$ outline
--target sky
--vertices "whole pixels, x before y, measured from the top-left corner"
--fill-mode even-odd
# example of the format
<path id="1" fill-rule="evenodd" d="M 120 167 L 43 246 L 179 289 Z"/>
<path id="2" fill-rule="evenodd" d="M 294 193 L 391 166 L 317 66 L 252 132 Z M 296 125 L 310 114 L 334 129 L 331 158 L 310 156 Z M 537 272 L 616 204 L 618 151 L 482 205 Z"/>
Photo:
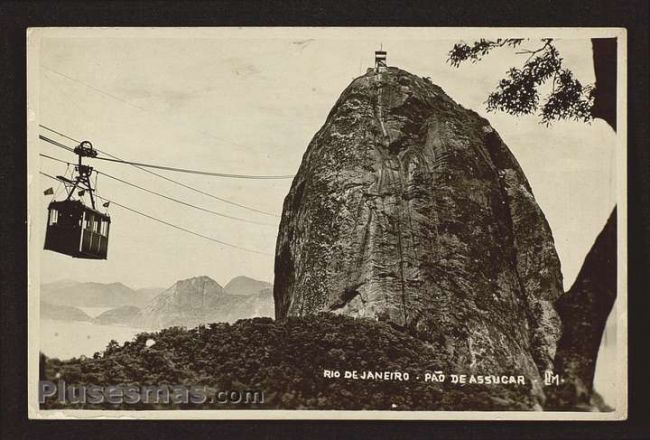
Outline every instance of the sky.
<path id="1" fill-rule="evenodd" d="M 388 64 L 421 76 L 427 76 L 457 102 L 487 118 L 517 158 L 552 229 L 567 289 L 616 202 L 616 134 L 601 119 L 589 124 L 565 120 L 546 128 L 536 116 L 518 117 L 486 112 L 484 101 L 510 66 L 520 66 L 525 57 L 508 48 L 499 49 L 479 63 L 453 68 L 446 62 L 448 50 L 458 41 L 472 42 L 474 38 L 460 28 L 443 36 L 422 30 L 378 29 L 284 29 L 280 31 L 229 28 L 200 32 L 181 30 L 167 32 L 102 30 L 44 34 L 40 41 L 36 80 L 27 85 L 37 93 L 36 121 L 76 139 L 90 140 L 97 148 L 128 160 L 200 170 L 239 174 L 294 175 L 309 142 L 346 86 L 373 64 L 374 51 L 381 46 L 388 52 Z M 272 282 L 278 217 L 250 212 L 179 187 L 126 165 L 94 160 L 91 164 L 101 171 L 192 204 L 267 225 L 252 224 L 221 217 L 183 206 L 100 176 L 97 193 L 119 203 L 180 226 L 241 247 L 259 250 L 263 255 L 227 247 L 154 222 L 113 205 L 109 208 L 112 221 L 108 260 L 100 261 L 75 259 L 48 251 L 41 251 L 41 282 L 63 279 L 123 283 L 131 287 L 168 287 L 179 279 L 207 275 L 223 285 L 239 274 Z M 292 180 L 239 180 L 155 171 L 223 198 L 279 215 Z M 585 84 L 594 82 L 591 43 L 586 38 L 556 41 L 564 63 Z M 72 162 L 76 157 L 69 153 L 36 139 L 37 151 Z M 66 165 L 41 158 L 39 168 L 52 175 L 64 174 Z M 51 197 L 39 193 L 43 233 L 47 208 Z M 55 181 L 40 177 L 38 191 L 57 186 Z M 42 129 L 38 132 L 74 147 L 74 143 Z M 532 40 L 523 47 L 537 48 L 539 40 Z"/>

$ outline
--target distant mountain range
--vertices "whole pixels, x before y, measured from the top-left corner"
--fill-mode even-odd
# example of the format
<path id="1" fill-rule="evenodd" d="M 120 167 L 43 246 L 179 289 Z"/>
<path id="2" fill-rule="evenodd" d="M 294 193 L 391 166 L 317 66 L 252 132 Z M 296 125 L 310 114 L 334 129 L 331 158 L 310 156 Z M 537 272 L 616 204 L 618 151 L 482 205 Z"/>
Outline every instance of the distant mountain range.
<path id="1" fill-rule="evenodd" d="M 52 304 L 45 301 L 41 301 L 40 306 L 40 310 L 41 318 L 66 321 L 90 321 L 93 319 L 83 311 L 75 307 L 62 305 Z"/>
<path id="2" fill-rule="evenodd" d="M 123 306 L 117 308 L 111 309 L 94 318 L 93 322 L 104 325 L 126 325 L 134 327 L 140 327 L 137 322 L 137 318 L 139 317 L 141 309 L 134 306 Z"/>
<path id="3" fill-rule="evenodd" d="M 109 283 L 81 282 L 65 280 L 41 285 L 41 300 L 52 304 L 76 307 L 119 307 L 127 305 L 141 307 L 165 289 L 159 288 L 132 289 L 121 283 Z"/>
<path id="4" fill-rule="evenodd" d="M 233 322 L 240 319 L 264 316 L 274 317 L 274 305 L 272 284 L 243 276 L 232 279 L 224 288 L 207 275 L 178 281 L 168 289 L 155 288 L 134 290 L 120 283 L 83 283 L 72 281 L 63 281 L 41 285 L 41 318 L 71 321 L 88 321 L 105 325 L 122 325 L 152 329 L 158 329 L 173 326 L 193 327 L 214 322 Z M 112 307 L 93 319 L 80 309 L 86 307 Z"/>
<path id="5" fill-rule="evenodd" d="M 200 324 L 205 324 L 215 322 L 233 322 L 238 319 L 249 318 L 257 316 L 273 316 L 273 296 L 268 284 L 240 276 L 236 284 L 238 294 L 231 294 L 207 275 L 179 281 L 156 297 L 143 308 L 138 319 L 146 328 L 163 328 L 173 326 L 195 327 Z M 247 294 L 256 285 L 264 288 L 251 294 Z"/>
<path id="6" fill-rule="evenodd" d="M 271 289 L 273 284 L 263 281 L 256 280 L 245 276 L 238 276 L 229 281 L 223 289 L 230 295 L 251 295 L 256 294 L 265 289 Z"/>

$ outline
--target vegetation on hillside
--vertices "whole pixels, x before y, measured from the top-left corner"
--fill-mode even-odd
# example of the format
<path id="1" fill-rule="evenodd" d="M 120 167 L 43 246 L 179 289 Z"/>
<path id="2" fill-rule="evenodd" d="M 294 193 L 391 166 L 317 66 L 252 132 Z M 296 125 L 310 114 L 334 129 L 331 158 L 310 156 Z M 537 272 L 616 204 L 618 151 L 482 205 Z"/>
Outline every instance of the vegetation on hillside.
<path id="1" fill-rule="evenodd" d="M 430 345 L 385 323 L 330 314 L 275 321 L 269 318 L 257 318 L 238 321 L 234 324 L 218 323 L 187 330 L 175 327 L 152 333 L 142 333 L 122 345 L 112 341 L 103 353 L 96 353 L 92 359 L 76 358 L 65 361 L 41 357 L 41 379 L 84 385 L 206 385 L 212 389 L 233 391 L 258 390 L 264 392 L 264 403 L 241 405 L 213 403 L 198 404 L 147 404 L 123 405 L 60 404 L 55 398 L 47 399 L 42 408 L 111 409 L 253 409 L 268 408 L 293 409 L 491 410 L 526 410 L 532 408 L 529 385 L 467 385 L 451 384 L 449 378 L 442 384 L 423 380 L 424 373 L 445 370 L 447 366 L 435 363 L 438 357 Z M 409 372 L 410 381 L 353 380 L 343 378 L 344 370 Z M 341 378 L 324 378 L 324 369 L 341 371 Z"/>

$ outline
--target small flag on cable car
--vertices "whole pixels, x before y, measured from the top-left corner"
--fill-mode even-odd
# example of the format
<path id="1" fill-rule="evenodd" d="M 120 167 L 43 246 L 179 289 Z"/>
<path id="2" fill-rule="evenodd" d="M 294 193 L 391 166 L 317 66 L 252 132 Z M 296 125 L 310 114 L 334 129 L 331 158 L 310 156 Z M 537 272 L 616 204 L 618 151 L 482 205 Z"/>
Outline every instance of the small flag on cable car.
<path id="1" fill-rule="evenodd" d="M 108 201 L 102 204 L 102 206 L 106 208 L 108 208 L 110 204 L 110 201 Z"/>
<path id="2" fill-rule="evenodd" d="M 53 195 L 54 193 L 54 191 L 52 187 L 49 188 L 44 191 L 44 195 Z"/>
<path id="3" fill-rule="evenodd" d="M 78 193 L 78 194 L 80 197 L 84 196 L 85 192 L 85 190 L 80 190 Z"/>

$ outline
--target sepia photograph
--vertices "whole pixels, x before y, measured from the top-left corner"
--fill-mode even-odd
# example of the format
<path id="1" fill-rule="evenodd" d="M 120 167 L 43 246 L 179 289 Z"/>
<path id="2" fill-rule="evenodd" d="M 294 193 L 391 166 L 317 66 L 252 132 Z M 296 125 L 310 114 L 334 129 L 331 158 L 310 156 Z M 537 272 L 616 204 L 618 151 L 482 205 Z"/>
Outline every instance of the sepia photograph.
<path id="1" fill-rule="evenodd" d="M 519 28 L 275 27 L 135 28 L 39 27 L 27 29 L 28 345 L 28 415 L 34 419 L 205 419 L 624 420 L 628 417 L 627 326 L 627 34 L 624 28 Z"/>

